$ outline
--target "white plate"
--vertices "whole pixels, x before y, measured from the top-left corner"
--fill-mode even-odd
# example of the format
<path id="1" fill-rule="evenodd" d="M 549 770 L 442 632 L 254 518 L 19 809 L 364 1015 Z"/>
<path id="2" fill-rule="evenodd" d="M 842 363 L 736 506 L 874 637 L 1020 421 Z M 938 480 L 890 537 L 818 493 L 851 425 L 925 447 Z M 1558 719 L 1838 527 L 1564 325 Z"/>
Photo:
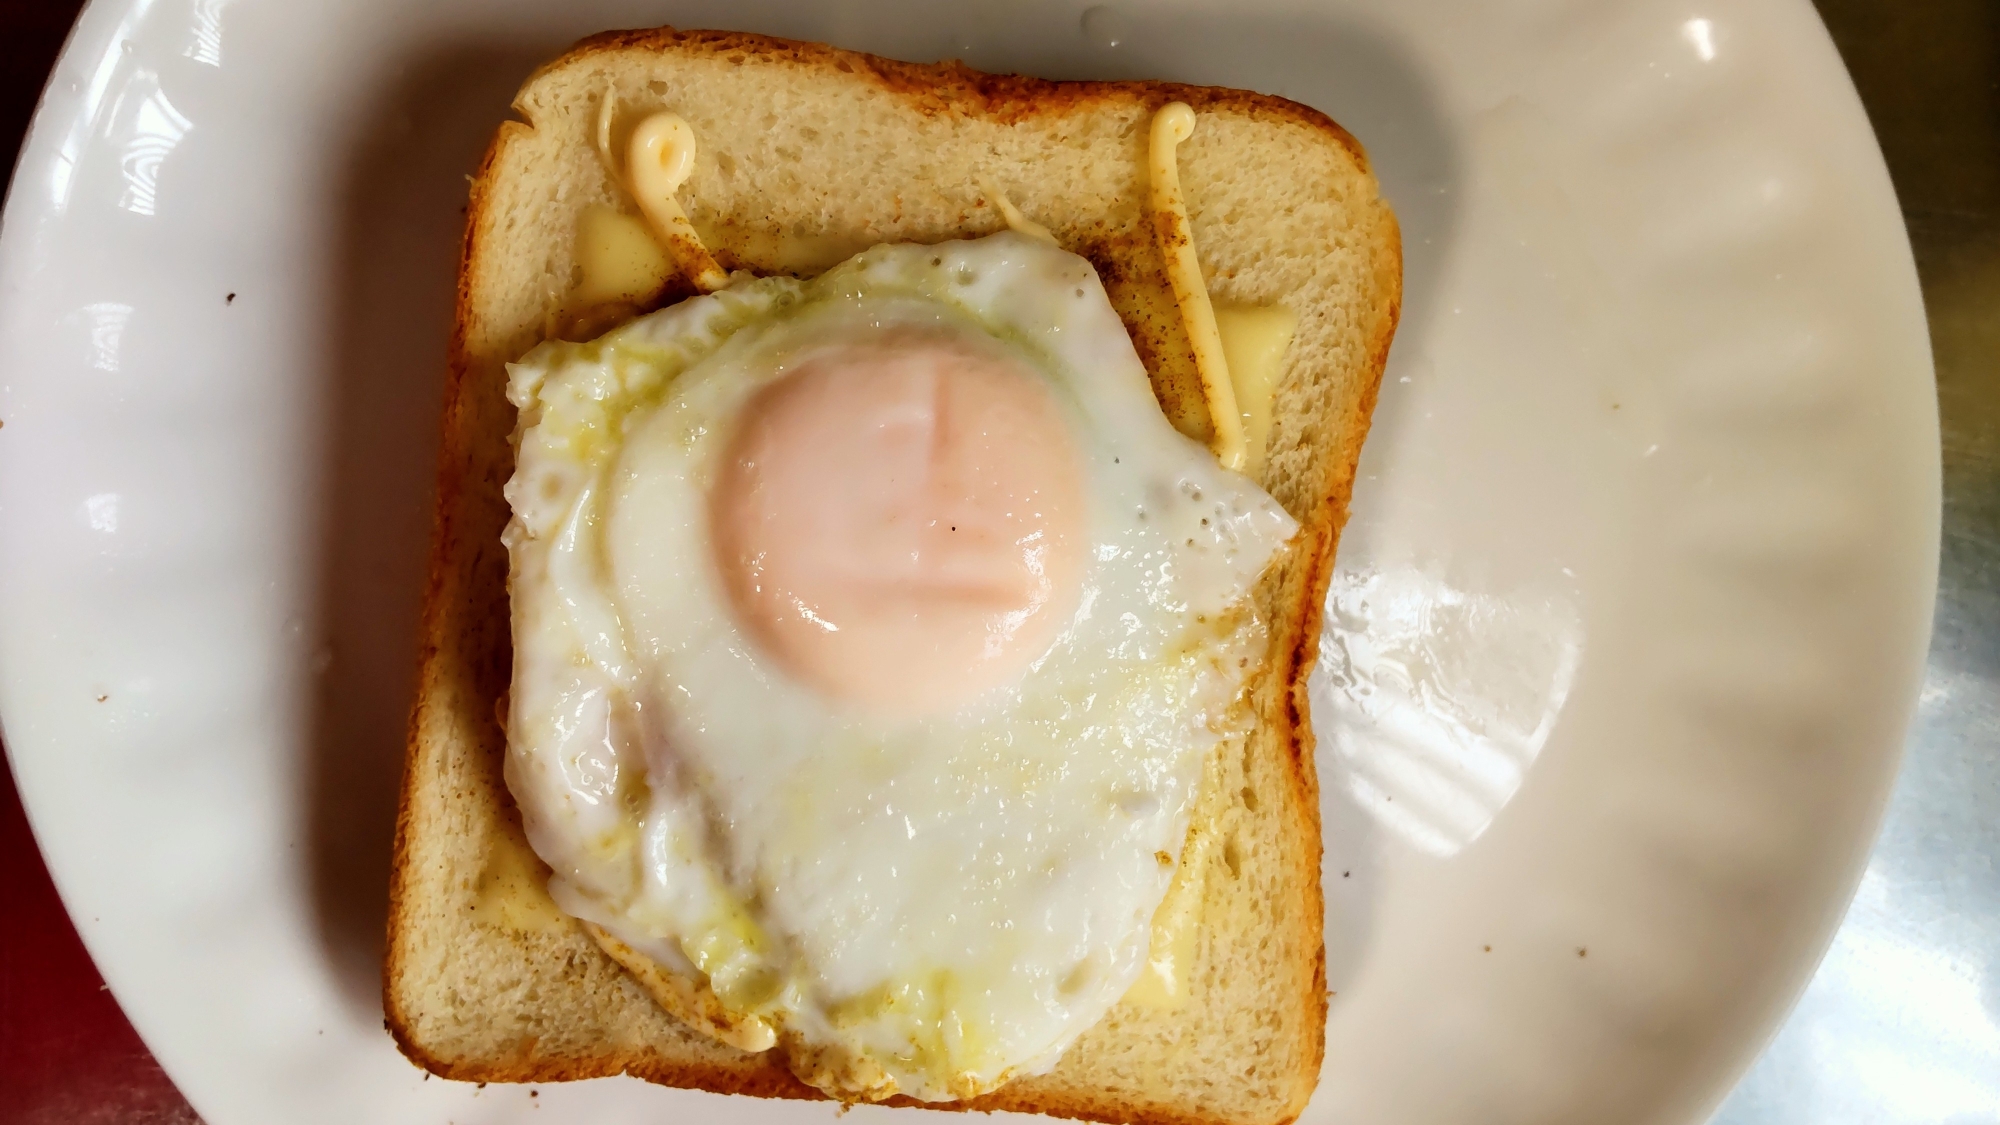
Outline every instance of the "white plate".
<path id="1" fill-rule="evenodd" d="M 831 1106 L 722 1099 L 617 1080 L 529 1090 L 423 1081 L 380 1030 L 376 962 L 463 181 L 527 69 L 583 33 L 666 21 L 821 38 L 878 53 L 1064 76 L 1161 77 L 1272 90 L 1326 109 L 1367 142 L 1405 227 L 1409 292 L 1345 544 L 1320 691 L 1332 1005 L 1327 1062 L 1309 1120 L 1381 1123 L 1689 1122 L 1717 1102 L 1806 979 L 1849 895 L 1895 766 L 1924 651 L 1936 562 L 1939 448 L 1922 309 L 1890 188 L 1855 95 L 1805 0 L 1217 3 L 1085 12 L 1075 0 L 999 5 L 348 0 L 96 0 L 72 37 L 18 167 L 0 252 L 0 715 L 33 824 L 84 939 L 143 1036 L 210 1124 L 664 1119 L 827 1120 Z"/>

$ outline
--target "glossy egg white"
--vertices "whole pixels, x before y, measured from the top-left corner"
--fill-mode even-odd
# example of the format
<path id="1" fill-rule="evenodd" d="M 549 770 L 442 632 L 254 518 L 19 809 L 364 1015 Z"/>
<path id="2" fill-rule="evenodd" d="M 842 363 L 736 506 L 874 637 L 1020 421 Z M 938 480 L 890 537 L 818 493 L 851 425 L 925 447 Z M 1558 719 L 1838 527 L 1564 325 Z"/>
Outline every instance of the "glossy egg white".
<path id="1" fill-rule="evenodd" d="M 1004 232 L 975 242 L 875 247 L 811 282 L 740 275 L 728 289 L 651 314 L 589 344 L 546 343 L 511 368 L 509 394 L 521 411 L 517 473 L 508 486 L 515 646 L 507 776 L 560 905 L 677 971 L 703 976 L 731 1012 L 805 1044 L 822 1060 L 818 1081 L 847 1096 L 968 1097 L 1049 1065 L 1131 987 L 1144 962 L 1152 917 L 1171 879 L 1205 757 L 1242 729 L 1241 686 L 1263 651 L 1248 589 L 1297 526 L 1263 491 L 1172 429 L 1092 268 L 1080 257 Z M 819 340 L 915 326 L 993 341 L 1025 358 L 1055 392 L 1081 452 L 1087 495 L 1088 560 L 1079 604 L 1049 650 L 1014 681 L 948 713 L 888 719 L 831 701 L 776 666 L 733 619 L 708 529 L 707 489 L 743 404 Z"/>

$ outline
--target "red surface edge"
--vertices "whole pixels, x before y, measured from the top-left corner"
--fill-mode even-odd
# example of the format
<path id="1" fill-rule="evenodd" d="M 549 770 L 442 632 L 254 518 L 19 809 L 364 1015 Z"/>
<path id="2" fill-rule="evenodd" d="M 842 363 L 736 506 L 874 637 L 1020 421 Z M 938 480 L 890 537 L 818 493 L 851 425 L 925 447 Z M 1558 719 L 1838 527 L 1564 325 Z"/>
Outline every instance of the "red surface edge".
<path id="1" fill-rule="evenodd" d="M 199 1118 L 155 1061 L 103 984 L 59 898 L 31 832 L 10 769 L 0 767 L 0 1125 L 199 1125 Z M 79 8 L 80 0 L 0 0 L 0 152 L 7 153 L 9 176 L 41 90 Z"/>

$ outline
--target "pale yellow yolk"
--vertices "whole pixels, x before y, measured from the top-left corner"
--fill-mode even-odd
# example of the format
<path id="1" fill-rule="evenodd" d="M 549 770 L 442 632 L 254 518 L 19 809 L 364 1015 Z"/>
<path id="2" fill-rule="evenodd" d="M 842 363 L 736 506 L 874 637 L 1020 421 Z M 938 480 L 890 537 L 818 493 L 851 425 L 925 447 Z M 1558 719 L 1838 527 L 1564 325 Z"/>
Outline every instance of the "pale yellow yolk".
<path id="1" fill-rule="evenodd" d="M 947 709 L 1012 680 L 1047 649 L 1077 603 L 1083 574 L 1086 512 L 1082 466 L 1065 417 L 1037 373 L 1002 347 L 930 330 L 903 330 L 821 347 L 749 401 L 711 493 L 710 517 L 720 564 L 738 621 L 787 671 L 818 690 L 883 714 L 916 715 Z"/>

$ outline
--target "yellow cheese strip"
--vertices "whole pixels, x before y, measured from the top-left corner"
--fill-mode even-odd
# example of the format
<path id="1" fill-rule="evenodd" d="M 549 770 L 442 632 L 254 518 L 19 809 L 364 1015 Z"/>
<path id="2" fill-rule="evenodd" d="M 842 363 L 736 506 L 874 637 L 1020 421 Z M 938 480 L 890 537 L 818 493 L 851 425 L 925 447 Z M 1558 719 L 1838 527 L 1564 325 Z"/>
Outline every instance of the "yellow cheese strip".
<path id="1" fill-rule="evenodd" d="M 1221 306 L 1214 309 L 1215 321 L 1242 420 L 1245 454 L 1244 472 L 1255 479 L 1260 477 L 1265 463 L 1273 413 L 1273 401 L 1285 354 L 1297 330 L 1297 315 L 1285 307 Z"/>
<path id="2" fill-rule="evenodd" d="M 1150 137 L 1151 216 L 1171 287 L 1180 309 L 1212 421 L 1212 450 L 1223 467 L 1241 472 L 1246 460 L 1243 426 L 1209 295 L 1201 273 L 1178 175 L 1177 146 L 1191 135 L 1195 125 L 1195 113 L 1186 103 L 1176 102 L 1164 106 L 1154 117 Z"/>
<path id="3" fill-rule="evenodd" d="M 580 277 L 571 297 L 572 306 L 584 309 L 610 303 L 644 304 L 657 295 L 671 277 L 676 268 L 641 219 L 595 203 L 579 216 L 574 254 Z"/>
<path id="4" fill-rule="evenodd" d="M 1212 839 L 1208 833 L 1198 831 L 1190 834 L 1181 869 L 1153 918 L 1148 961 L 1123 999 L 1136 1005 L 1163 1010 L 1176 1010 L 1186 1002 L 1200 919 L 1203 888 Z"/>
<path id="5" fill-rule="evenodd" d="M 524 846 L 501 838 L 489 847 L 484 865 L 474 885 L 473 916 L 483 922 L 501 929 L 518 932 L 538 932 L 563 928 L 569 921 L 549 896 L 544 878 Z"/>

